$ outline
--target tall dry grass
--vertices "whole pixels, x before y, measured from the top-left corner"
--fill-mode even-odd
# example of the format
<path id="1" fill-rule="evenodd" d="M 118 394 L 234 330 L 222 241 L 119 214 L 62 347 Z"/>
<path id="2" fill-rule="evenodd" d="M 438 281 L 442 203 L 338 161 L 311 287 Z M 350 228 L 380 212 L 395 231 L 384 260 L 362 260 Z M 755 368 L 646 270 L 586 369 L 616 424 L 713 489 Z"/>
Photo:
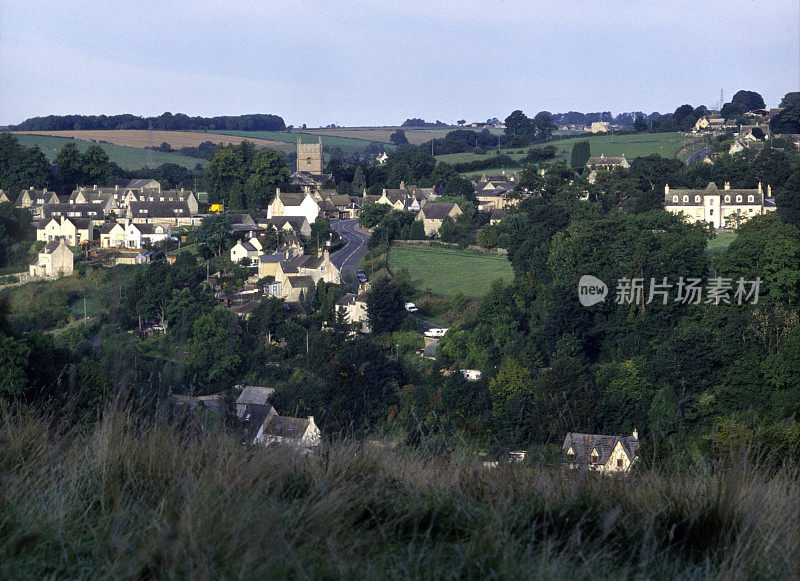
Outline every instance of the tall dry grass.
<path id="1" fill-rule="evenodd" d="M 800 497 L 797 471 L 789 467 L 767 473 L 745 460 L 726 466 L 667 476 L 653 472 L 629 478 L 605 478 L 512 466 L 486 471 L 466 452 L 446 458 L 425 458 L 410 450 L 378 448 L 356 443 L 332 445 L 318 455 L 302 457 L 285 451 L 245 448 L 233 434 L 195 432 L 160 418 L 146 419 L 128 410 L 108 410 L 95 428 L 78 431 L 59 428 L 55 420 L 26 411 L 6 412 L 0 420 L 0 578 L 453 578 L 795 578 L 800 576 Z"/>

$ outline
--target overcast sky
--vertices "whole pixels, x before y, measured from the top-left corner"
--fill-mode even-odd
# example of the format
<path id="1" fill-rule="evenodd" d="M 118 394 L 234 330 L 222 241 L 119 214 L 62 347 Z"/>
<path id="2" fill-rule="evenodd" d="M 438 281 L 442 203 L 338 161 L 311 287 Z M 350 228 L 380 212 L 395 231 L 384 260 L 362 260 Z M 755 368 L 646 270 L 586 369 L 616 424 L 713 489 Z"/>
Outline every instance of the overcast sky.
<path id="1" fill-rule="evenodd" d="M 671 111 L 682 103 L 715 105 L 723 88 L 727 101 L 739 88 L 760 92 L 768 106 L 776 106 L 786 92 L 800 89 L 800 0 L 743 1 L 559 0 L 402 0 L 283 0 L 167 1 L 0 0 L 0 124 L 18 123 L 29 117 L 51 114 L 119 114 L 157 115 L 166 111 L 208 116 L 251 113 L 275 113 L 294 126 L 397 124 L 411 116 L 448 122 L 504 118 L 515 108 L 532 115 L 539 111 Z"/>

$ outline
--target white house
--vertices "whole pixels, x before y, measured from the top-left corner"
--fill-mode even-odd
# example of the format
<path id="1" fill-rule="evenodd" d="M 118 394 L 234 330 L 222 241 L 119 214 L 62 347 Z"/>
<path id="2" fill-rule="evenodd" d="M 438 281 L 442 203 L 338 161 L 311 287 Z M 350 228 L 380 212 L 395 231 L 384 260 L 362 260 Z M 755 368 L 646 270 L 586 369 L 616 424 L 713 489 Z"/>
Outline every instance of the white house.
<path id="1" fill-rule="evenodd" d="M 245 241 L 239 240 L 234 247 L 232 247 L 230 251 L 231 261 L 236 264 L 238 264 L 245 258 L 249 259 L 251 264 L 258 264 L 259 256 L 263 250 L 263 245 L 254 237 Z"/>
<path id="2" fill-rule="evenodd" d="M 30 276 L 39 277 L 47 277 L 51 278 L 63 276 L 70 276 L 73 272 L 74 258 L 71 250 L 68 248 L 63 238 L 55 241 L 51 241 L 46 244 L 39 253 L 36 262 L 30 265 L 29 270 Z"/>
<path id="3" fill-rule="evenodd" d="M 143 224 L 129 223 L 125 229 L 125 248 L 143 248 L 145 240 L 153 245 L 163 241 L 171 237 L 171 226 L 163 224 Z"/>
<path id="4" fill-rule="evenodd" d="M 280 216 L 301 216 L 305 217 L 309 224 L 313 224 L 320 213 L 320 208 L 318 203 L 309 192 L 303 193 L 282 193 L 278 189 L 274 198 L 268 208 L 267 219 Z"/>
<path id="5" fill-rule="evenodd" d="M 100 232 L 100 239 L 101 247 L 108 248 L 121 248 L 125 246 L 125 227 L 121 224 L 117 222 L 108 222 L 101 227 Z"/>
<path id="6" fill-rule="evenodd" d="M 62 215 L 59 220 L 54 217 L 47 221 L 44 227 L 37 229 L 37 240 L 48 242 L 55 241 L 62 238 L 69 246 L 76 246 L 93 240 L 93 229 L 92 220 L 87 218 L 69 218 Z"/>
<path id="7" fill-rule="evenodd" d="M 307 419 L 279 416 L 272 406 L 256 434 L 252 444 L 267 446 L 275 444 L 289 445 L 304 450 L 309 450 L 321 445 L 321 433 L 314 421 L 314 417 L 310 415 Z"/>

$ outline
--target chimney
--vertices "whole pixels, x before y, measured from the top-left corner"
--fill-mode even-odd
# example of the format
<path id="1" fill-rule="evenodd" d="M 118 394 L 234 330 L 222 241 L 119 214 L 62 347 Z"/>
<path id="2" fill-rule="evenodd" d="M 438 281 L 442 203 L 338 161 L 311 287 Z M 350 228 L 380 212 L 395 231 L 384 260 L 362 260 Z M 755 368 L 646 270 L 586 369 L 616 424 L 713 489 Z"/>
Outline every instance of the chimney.
<path id="1" fill-rule="evenodd" d="M 93 186 L 93 190 L 97 190 L 98 186 L 99 185 L 95 184 Z"/>
<path id="2" fill-rule="evenodd" d="M 762 191 L 762 185 L 760 181 L 758 183 L 758 193 L 760 194 L 764 193 Z"/>
<path id="3" fill-rule="evenodd" d="M 321 246 L 318 250 L 317 254 L 318 258 L 322 258 L 323 256 L 323 250 Z"/>
<path id="4" fill-rule="evenodd" d="M 665 184 L 665 195 L 668 195 L 669 193 L 669 185 L 667 184 Z"/>
<path id="5" fill-rule="evenodd" d="M 640 439 L 638 437 L 638 431 L 635 427 L 632 434 L 633 436 L 636 440 Z"/>
<path id="6" fill-rule="evenodd" d="M 406 182 L 402 181 L 400 183 L 399 189 L 404 190 L 405 188 L 405 183 Z"/>
<path id="7" fill-rule="evenodd" d="M 726 181 L 724 185 L 724 190 L 730 190 L 730 182 Z"/>
<path id="8" fill-rule="evenodd" d="M 767 197 L 772 197 L 771 189 L 771 185 L 768 184 L 767 187 Z"/>

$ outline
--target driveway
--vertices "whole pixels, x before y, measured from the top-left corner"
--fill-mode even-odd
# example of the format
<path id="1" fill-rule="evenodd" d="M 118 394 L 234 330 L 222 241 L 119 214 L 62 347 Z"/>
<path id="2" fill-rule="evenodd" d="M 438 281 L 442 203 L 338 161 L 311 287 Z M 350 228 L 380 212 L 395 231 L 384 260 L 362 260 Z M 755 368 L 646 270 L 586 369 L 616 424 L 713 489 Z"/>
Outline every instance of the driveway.
<path id="1" fill-rule="evenodd" d="M 331 256 L 331 262 L 344 273 L 345 269 L 354 275 L 359 263 L 367 251 L 367 245 L 370 235 L 359 226 L 357 220 L 342 220 L 331 222 L 331 228 L 338 232 L 342 239 L 346 241 L 346 245 Z"/>

